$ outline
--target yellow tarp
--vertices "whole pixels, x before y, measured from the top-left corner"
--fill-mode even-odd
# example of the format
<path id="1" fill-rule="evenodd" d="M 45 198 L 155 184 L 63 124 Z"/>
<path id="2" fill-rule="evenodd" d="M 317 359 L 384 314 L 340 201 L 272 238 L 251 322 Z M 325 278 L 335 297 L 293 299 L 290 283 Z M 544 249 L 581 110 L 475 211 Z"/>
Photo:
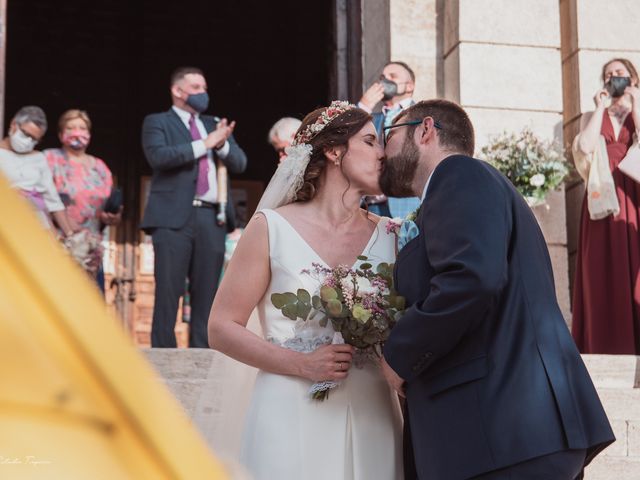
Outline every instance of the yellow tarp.
<path id="1" fill-rule="evenodd" d="M 0 177 L 0 479 L 94 480 L 219 479 L 227 478 L 221 466 L 211 454 L 180 407 L 124 333 L 117 319 L 108 314 L 97 290 L 84 273 L 42 227 L 25 202 Z"/>

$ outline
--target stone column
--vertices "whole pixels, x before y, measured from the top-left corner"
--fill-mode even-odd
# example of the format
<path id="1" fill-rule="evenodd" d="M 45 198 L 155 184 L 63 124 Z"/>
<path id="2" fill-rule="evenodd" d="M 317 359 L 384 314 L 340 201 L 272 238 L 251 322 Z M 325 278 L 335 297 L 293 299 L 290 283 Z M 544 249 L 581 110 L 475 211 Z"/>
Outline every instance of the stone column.
<path id="1" fill-rule="evenodd" d="M 564 109 L 563 122 L 565 143 L 569 144 L 578 132 L 582 114 L 594 109 L 593 95 L 602 86 L 601 71 L 603 64 L 613 58 L 622 57 L 630 59 L 636 67 L 640 69 L 640 3 L 636 0 L 617 0 L 613 2 L 602 0 L 560 0 L 562 35 L 562 60 L 564 92 Z M 584 182 L 576 175 L 568 185 L 566 198 L 569 262 L 572 282 L 578 241 L 579 221 L 584 191 Z"/>
<path id="2" fill-rule="evenodd" d="M 558 0 L 451 0 L 444 3 L 444 96 L 461 104 L 469 114 L 475 126 L 477 152 L 487 143 L 489 136 L 503 131 L 518 132 L 527 125 L 542 138 L 562 140 L 562 79 L 560 49 L 560 15 Z M 570 319 L 570 310 L 564 197 L 562 192 L 553 192 L 548 199 L 548 206 L 535 208 L 535 212 L 546 238 L 553 264 L 558 299 L 565 319 Z"/>
<path id="3" fill-rule="evenodd" d="M 416 75 L 416 86 L 414 98 L 420 100 L 437 97 L 442 91 L 443 69 L 442 50 L 442 42 L 438 40 L 442 22 L 442 15 L 438 15 L 438 5 L 444 0 L 390 0 L 390 28 L 391 60 L 405 62 L 413 69 Z"/>
<path id="4" fill-rule="evenodd" d="M 390 53 L 389 48 L 389 0 L 363 0 L 361 4 L 362 12 L 362 72 L 363 92 L 373 83 L 377 80 L 384 66 L 389 60 Z"/>

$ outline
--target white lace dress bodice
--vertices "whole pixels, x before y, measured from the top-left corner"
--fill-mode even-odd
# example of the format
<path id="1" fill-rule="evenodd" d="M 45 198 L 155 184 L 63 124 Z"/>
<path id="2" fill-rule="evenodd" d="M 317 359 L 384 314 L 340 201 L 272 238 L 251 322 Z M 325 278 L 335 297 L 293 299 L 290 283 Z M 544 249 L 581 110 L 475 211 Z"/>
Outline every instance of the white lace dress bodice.
<path id="1" fill-rule="evenodd" d="M 322 402 L 310 398 L 309 392 L 312 382 L 302 378 L 274 374 L 262 371 L 258 373 L 243 435 L 241 459 L 256 480 L 326 480 L 393 480 L 402 478 L 401 416 L 396 395 L 390 391 L 376 362 L 366 362 L 350 369 L 348 377 Z M 325 328 L 314 322 L 295 322 L 285 317 L 271 304 L 272 293 L 295 292 L 301 287 L 313 294 L 320 288 L 317 280 L 300 272 L 316 263 L 327 265 L 291 225 L 275 210 L 263 210 L 268 225 L 271 278 L 269 286 L 258 306 L 259 317 L 265 339 L 281 346 L 299 351 L 311 351 L 332 338 L 334 332 L 330 321 Z M 374 265 L 382 262 L 394 263 L 395 236 L 386 232 L 386 218 L 381 218 L 362 254 Z"/>

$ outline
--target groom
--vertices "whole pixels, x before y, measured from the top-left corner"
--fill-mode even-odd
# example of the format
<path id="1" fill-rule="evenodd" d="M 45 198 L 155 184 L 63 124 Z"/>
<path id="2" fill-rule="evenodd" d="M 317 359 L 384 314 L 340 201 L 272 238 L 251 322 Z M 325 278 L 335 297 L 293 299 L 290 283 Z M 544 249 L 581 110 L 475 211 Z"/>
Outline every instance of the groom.
<path id="1" fill-rule="evenodd" d="M 405 398 L 405 470 L 407 479 L 441 480 L 529 478 L 568 479 L 581 478 L 583 468 L 615 438 L 592 383 L 557 304 L 552 270 L 546 244 L 533 213 L 507 179 L 487 164 L 473 158 L 475 132 L 463 108 L 446 100 L 429 100 L 406 109 L 387 130 L 386 160 L 380 183 L 384 194 L 391 196 L 421 196 L 422 202 L 415 221 L 420 232 L 400 250 L 396 263 L 395 284 L 409 306 L 385 343 L 383 368 L 390 385 Z"/>

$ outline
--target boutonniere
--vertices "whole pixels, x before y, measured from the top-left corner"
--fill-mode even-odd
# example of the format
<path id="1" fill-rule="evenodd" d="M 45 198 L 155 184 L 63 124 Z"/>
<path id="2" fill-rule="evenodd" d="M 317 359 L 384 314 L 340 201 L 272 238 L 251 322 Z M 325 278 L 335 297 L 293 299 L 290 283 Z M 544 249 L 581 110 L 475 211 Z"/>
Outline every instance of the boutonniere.
<path id="1" fill-rule="evenodd" d="M 404 219 L 398 217 L 389 219 L 385 227 L 387 234 L 395 234 L 398 238 L 398 252 L 410 241 L 419 235 L 420 231 L 415 221 L 417 218 L 419 211 L 419 207 L 412 212 Z"/>
<path id="2" fill-rule="evenodd" d="M 417 218 L 420 208 L 420 206 L 417 208 L 412 212 L 406 216 L 405 220 L 408 221 L 415 222 Z"/>

